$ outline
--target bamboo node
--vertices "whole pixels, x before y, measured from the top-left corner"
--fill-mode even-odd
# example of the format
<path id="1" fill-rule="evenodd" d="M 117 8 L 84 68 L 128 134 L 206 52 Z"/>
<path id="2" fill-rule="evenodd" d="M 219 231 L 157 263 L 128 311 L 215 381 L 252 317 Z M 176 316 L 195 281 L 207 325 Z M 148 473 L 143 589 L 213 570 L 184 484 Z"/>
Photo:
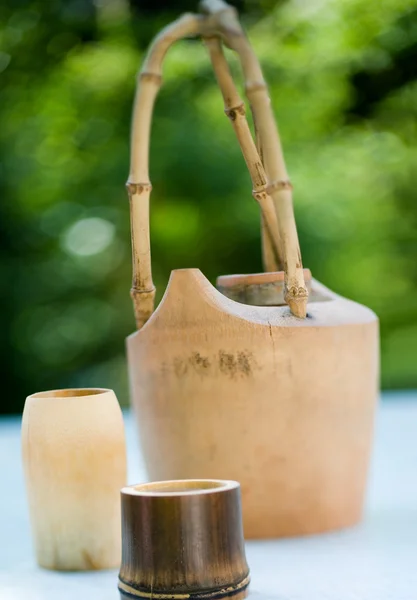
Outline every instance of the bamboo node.
<path id="1" fill-rule="evenodd" d="M 284 283 L 284 300 L 288 305 L 292 314 L 296 317 L 304 319 L 307 314 L 307 306 L 308 298 L 309 294 L 307 288 L 302 286 L 292 286 L 288 289 Z"/>
<path id="2" fill-rule="evenodd" d="M 130 294 L 133 299 L 137 294 L 151 294 L 155 293 L 156 289 L 155 286 L 150 287 L 152 288 L 144 289 L 140 289 L 136 287 L 132 287 L 130 291 Z"/>
<path id="3" fill-rule="evenodd" d="M 267 90 L 267 84 L 263 81 L 261 82 L 257 82 L 249 83 L 245 85 L 245 90 L 246 94 L 250 94 L 252 92 L 263 91 Z"/>
<path id="4" fill-rule="evenodd" d="M 267 193 L 267 187 L 268 186 L 264 185 L 260 187 L 252 190 L 252 194 L 253 198 L 259 202 L 266 199 L 268 194 Z"/>
<path id="5" fill-rule="evenodd" d="M 292 287 L 288 288 L 287 289 L 285 285 L 285 299 L 300 299 L 308 297 L 308 292 L 306 288 L 301 286 L 290 286 Z"/>
<path id="6" fill-rule="evenodd" d="M 139 195 L 143 193 L 144 192 L 151 192 L 152 188 L 152 186 L 150 182 L 142 183 L 137 183 L 127 182 L 126 185 L 129 197 L 131 197 L 134 195 Z"/>
<path id="7" fill-rule="evenodd" d="M 292 184 L 290 180 L 277 180 L 273 182 L 272 182 L 267 186 L 266 190 L 268 194 L 272 194 L 270 193 L 277 190 L 290 190 L 290 192 L 293 188 Z"/>
<path id="8" fill-rule="evenodd" d="M 139 75 L 139 80 L 143 82 L 151 82 L 156 84 L 160 86 L 162 83 L 162 76 L 159 74 L 152 72 L 148 72 L 144 71 L 146 72 L 140 72 Z"/>
<path id="9" fill-rule="evenodd" d="M 145 323 L 149 320 L 154 311 L 154 301 L 156 289 L 154 286 L 149 289 L 139 289 L 133 286 L 130 291 L 130 295 L 132 299 L 137 329 L 141 329 Z"/>
<path id="10" fill-rule="evenodd" d="M 238 114 L 242 116 L 245 116 L 246 112 L 244 103 L 243 102 L 237 106 L 228 108 L 227 107 L 224 111 L 225 113 L 231 121 L 235 121 Z"/>

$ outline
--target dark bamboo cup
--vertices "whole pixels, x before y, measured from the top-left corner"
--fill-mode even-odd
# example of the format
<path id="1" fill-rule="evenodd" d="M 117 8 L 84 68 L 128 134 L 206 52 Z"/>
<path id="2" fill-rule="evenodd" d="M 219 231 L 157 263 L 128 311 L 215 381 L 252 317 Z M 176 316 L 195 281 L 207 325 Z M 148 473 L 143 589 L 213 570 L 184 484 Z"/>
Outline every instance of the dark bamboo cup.
<path id="1" fill-rule="evenodd" d="M 249 570 L 246 560 L 242 525 L 239 483 L 232 481 L 210 480 L 179 480 L 152 483 L 127 487 L 121 489 L 122 513 L 122 563 L 119 575 L 119 590 L 122 598 L 143 598 L 183 600 L 217 599 L 232 597 L 237 600 L 246 596 L 249 579 Z"/>

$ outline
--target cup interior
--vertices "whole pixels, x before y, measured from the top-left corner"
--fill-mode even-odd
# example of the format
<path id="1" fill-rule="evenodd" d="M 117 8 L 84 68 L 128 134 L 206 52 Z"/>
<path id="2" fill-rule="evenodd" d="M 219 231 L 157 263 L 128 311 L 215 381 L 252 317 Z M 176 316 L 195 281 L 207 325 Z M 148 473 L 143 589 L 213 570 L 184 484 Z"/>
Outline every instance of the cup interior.
<path id="1" fill-rule="evenodd" d="M 30 397 L 39 399 L 44 398 L 65 398 L 72 397 L 70 398 L 79 397 L 97 395 L 105 393 L 111 390 L 101 388 L 78 388 L 74 389 L 66 389 L 46 391 L 36 393 L 31 395 Z"/>
<path id="2" fill-rule="evenodd" d="M 154 482 L 136 485 L 125 488 L 121 491 L 135 495 L 177 495 L 203 493 L 219 491 L 238 486 L 236 482 L 224 480 L 203 480 L 205 479 L 193 480 L 175 480 Z"/>

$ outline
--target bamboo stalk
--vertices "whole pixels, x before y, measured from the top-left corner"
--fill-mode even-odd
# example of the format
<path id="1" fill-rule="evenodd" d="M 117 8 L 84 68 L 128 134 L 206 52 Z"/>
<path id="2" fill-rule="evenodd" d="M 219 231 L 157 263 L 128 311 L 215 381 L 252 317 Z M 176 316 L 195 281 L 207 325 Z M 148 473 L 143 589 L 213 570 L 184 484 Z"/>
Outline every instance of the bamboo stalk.
<path id="1" fill-rule="evenodd" d="M 149 221 L 149 200 L 152 187 L 149 177 L 149 146 L 151 123 L 155 100 L 162 82 L 162 64 L 169 47 L 176 41 L 184 37 L 198 34 L 205 18 L 197 15 L 185 14 L 160 32 L 150 47 L 138 76 L 137 88 L 134 105 L 131 134 L 131 148 L 130 171 L 127 186 L 130 208 L 133 272 L 131 294 L 138 330 L 144 325 L 154 311 L 155 287 L 152 280 Z"/>
<path id="2" fill-rule="evenodd" d="M 285 299 L 294 315 L 302 318 L 306 316 L 308 293 L 304 279 L 302 263 L 292 201 L 292 185 L 289 181 L 280 140 L 266 85 L 259 62 L 241 26 L 235 9 L 222 0 L 202 0 L 201 8 L 217 20 L 217 29 L 229 47 L 238 53 L 245 79 L 245 88 L 255 120 L 259 138 L 261 153 L 267 177 L 267 191 L 273 199 L 277 216 L 284 259 L 285 287 Z"/>
<path id="3" fill-rule="evenodd" d="M 266 224 L 262 214 L 261 215 L 261 235 L 262 257 L 264 265 L 270 264 L 273 259 L 274 252 L 271 238 L 267 230 Z M 263 161 L 262 150 L 260 142 L 259 135 L 256 125 L 255 119 L 253 117 L 255 131 L 255 135 L 256 147 L 262 164 L 263 166 Z M 281 259 L 280 263 L 277 267 L 277 271 L 283 270 L 283 264 Z M 281 257 L 282 255 L 282 247 L 281 249 Z M 279 229 L 278 234 L 279 236 Z"/>
<path id="4" fill-rule="evenodd" d="M 253 185 L 253 195 L 260 205 L 263 223 L 265 224 L 266 234 L 270 241 L 270 253 L 264 255 L 264 266 L 266 271 L 278 271 L 282 259 L 277 218 L 272 198 L 266 191 L 267 183 L 265 171 L 248 125 L 245 113 L 245 106 L 237 91 L 223 52 L 220 39 L 216 36 L 206 37 L 204 39 L 209 52 L 215 75 L 223 97 L 225 112 L 231 122 L 242 151 Z"/>
<path id="5" fill-rule="evenodd" d="M 263 214 L 261 213 L 260 225 L 261 227 L 261 245 L 262 263 L 264 267 L 264 272 L 269 272 L 273 271 L 275 272 L 282 271 L 282 263 L 278 259 L 271 237 L 264 218 Z"/>

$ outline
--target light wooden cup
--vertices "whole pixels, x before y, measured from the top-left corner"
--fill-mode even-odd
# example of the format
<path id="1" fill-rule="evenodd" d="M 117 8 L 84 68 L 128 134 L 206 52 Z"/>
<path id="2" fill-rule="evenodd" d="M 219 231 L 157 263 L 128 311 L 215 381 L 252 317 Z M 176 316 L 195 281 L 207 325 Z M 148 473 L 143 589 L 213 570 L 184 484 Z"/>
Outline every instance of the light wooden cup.
<path id="1" fill-rule="evenodd" d="M 37 560 L 41 567 L 59 570 L 90 570 L 119 568 L 121 557 L 120 490 L 126 483 L 126 456 L 123 417 L 114 391 L 103 389 L 68 389 L 36 393 L 26 399 L 22 423 L 22 451 L 31 521 Z"/>
<path id="2" fill-rule="evenodd" d="M 137 415 L 140 437 L 150 480 L 206 478 L 231 479 L 241 482 L 244 537 L 255 538 L 310 534 L 353 525 L 361 518 L 372 438 L 374 414 L 378 393 L 379 356 L 378 318 L 370 309 L 337 295 L 312 279 L 307 319 L 294 318 L 287 306 L 255 306 L 234 301 L 216 290 L 198 269 L 174 270 L 160 305 L 144 326 L 127 340 L 132 399 Z M 235 281 L 220 280 L 225 293 Z M 246 283 L 252 285 L 260 276 L 246 276 Z M 284 302 L 277 291 L 277 303 Z"/>

